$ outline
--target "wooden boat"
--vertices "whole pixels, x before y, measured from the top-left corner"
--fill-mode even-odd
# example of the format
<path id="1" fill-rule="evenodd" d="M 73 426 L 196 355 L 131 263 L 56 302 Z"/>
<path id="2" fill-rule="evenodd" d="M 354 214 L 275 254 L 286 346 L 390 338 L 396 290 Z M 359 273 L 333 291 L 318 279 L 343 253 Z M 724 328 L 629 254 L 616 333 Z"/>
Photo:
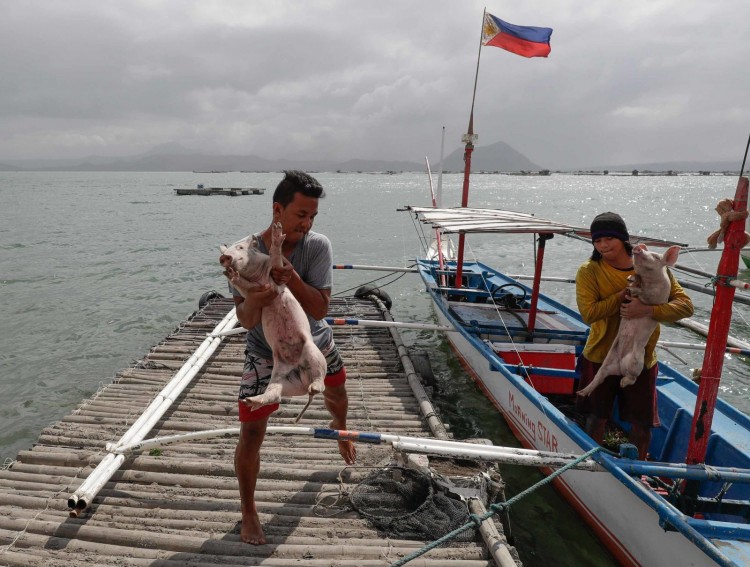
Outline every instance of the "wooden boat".
<path id="1" fill-rule="evenodd" d="M 440 324 L 453 329 L 445 335 L 460 361 L 526 448 L 580 455 L 598 448 L 570 411 L 563 409 L 575 400 L 577 385 L 576 357 L 581 353 L 589 331 L 578 312 L 539 292 L 545 241 L 556 234 L 590 239 L 589 230 L 508 211 L 467 208 L 452 209 L 407 207 L 424 223 L 444 234 L 460 234 L 458 259 L 427 257 L 418 260 L 418 270 L 431 298 Z M 705 378 L 700 387 L 690 379 L 660 362 L 657 388 L 661 426 L 653 430 L 649 461 L 639 461 L 629 445 L 622 444 L 619 455 L 601 450 L 594 457 L 607 472 L 566 471 L 553 482 L 623 565 L 750 565 L 750 418 L 714 396 L 713 423 L 703 421 L 708 412 L 703 387 L 713 381 Z M 463 263 L 461 245 L 464 235 L 474 233 L 526 233 L 538 236 L 533 286 L 529 287 L 491 267 L 476 261 Z M 725 338 L 709 335 L 708 344 L 719 344 L 721 351 L 714 359 L 723 360 Z M 706 453 L 702 460 L 693 459 L 694 441 L 700 438 Z M 615 414 L 611 423 L 627 432 L 628 425 Z M 675 244 L 651 239 L 639 239 L 650 246 Z M 735 273 L 740 248 L 735 249 Z M 705 364 L 703 376 L 721 376 L 707 373 Z M 695 407 L 702 409 L 695 420 Z"/>

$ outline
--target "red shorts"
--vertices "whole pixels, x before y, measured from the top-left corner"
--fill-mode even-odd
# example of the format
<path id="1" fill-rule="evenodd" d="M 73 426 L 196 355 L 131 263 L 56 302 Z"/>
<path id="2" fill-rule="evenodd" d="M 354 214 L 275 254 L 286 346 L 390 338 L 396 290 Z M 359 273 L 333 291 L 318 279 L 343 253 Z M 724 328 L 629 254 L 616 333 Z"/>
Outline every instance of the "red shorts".
<path id="1" fill-rule="evenodd" d="M 266 418 L 279 408 L 279 404 L 271 404 L 252 410 L 242 401 L 246 396 L 262 394 L 269 381 L 272 368 L 272 362 L 249 355 L 246 359 L 240 390 L 240 395 L 238 400 L 239 416 L 239 422 L 249 422 L 256 421 Z M 344 385 L 346 381 L 346 370 L 337 349 L 333 347 L 326 355 L 327 367 L 327 374 L 324 379 L 325 387 L 339 387 Z"/>
<path id="2" fill-rule="evenodd" d="M 649 427 L 658 427 L 660 423 L 657 407 L 657 400 L 656 381 L 658 373 L 658 364 L 649 369 L 644 369 L 634 384 L 624 387 L 620 387 L 621 376 L 609 376 L 587 397 L 577 395 L 576 410 L 582 413 L 592 414 L 601 419 L 610 419 L 616 398 L 618 402 L 619 417 L 624 421 Z M 592 362 L 581 356 L 581 376 L 578 390 L 586 387 L 593 379 L 601 364 Z"/>

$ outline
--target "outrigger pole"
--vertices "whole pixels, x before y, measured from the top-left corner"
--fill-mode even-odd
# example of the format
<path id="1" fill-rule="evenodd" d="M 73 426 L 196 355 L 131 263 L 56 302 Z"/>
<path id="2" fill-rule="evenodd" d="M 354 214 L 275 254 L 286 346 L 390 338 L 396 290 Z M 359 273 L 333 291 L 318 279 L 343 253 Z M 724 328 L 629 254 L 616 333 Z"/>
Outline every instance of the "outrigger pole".
<path id="1" fill-rule="evenodd" d="M 446 278 L 444 272 L 445 268 L 443 255 L 441 234 L 439 229 L 435 227 L 435 238 L 439 263 L 440 277 L 440 284 L 444 287 L 446 284 Z M 432 176 L 428 158 L 425 157 L 432 203 L 433 207 L 437 208 L 439 206 L 439 202 L 436 197 L 433 187 Z M 441 157 L 441 164 L 442 162 L 442 155 Z"/>
<path id="2" fill-rule="evenodd" d="M 731 318 L 732 305 L 736 288 L 728 284 L 728 280 L 737 278 L 739 263 L 740 250 L 745 243 L 745 220 L 747 216 L 748 178 L 742 175 L 745 167 L 750 141 L 749 136 L 733 203 L 733 212 L 745 214 L 741 219 L 730 222 L 724 236 L 724 247 L 717 271 L 715 300 L 712 311 L 706 343 L 706 347 L 686 458 L 686 464 L 704 463 L 718 391 Z"/>
<path id="3" fill-rule="evenodd" d="M 475 142 L 479 138 L 473 131 L 473 115 L 478 78 L 479 66 L 481 55 L 481 51 L 486 8 L 483 12 L 482 25 L 480 32 L 480 38 L 477 62 L 468 130 L 466 134 L 462 136 L 462 140 L 465 144 L 464 160 L 465 164 L 462 195 L 461 207 L 468 207 L 469 182 L 471 167 L 471 155 L 473 151 Z M 465 238 L 465 233 L 460 231 L 459 235 L 455 287 L 461 288 Z"/>

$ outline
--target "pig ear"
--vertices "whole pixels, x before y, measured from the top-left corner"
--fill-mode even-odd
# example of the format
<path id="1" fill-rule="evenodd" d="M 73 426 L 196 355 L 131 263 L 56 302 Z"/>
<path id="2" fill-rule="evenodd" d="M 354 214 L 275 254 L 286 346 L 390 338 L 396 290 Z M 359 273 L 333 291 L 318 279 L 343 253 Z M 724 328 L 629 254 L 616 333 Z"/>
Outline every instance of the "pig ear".
<path id="1" fill-rule="evenodd" d="M 221 254 L 225 254 L 227 250 L 228 249 L 226 245 L 221 245 L 220 244 L 219 249 L 221 253 Z"/>
<path id="2" fill-rule="evenodd" d="M 675 245 L 667 249 L 663 256 L 664 261 L 666 265 L 670 266 L 674 266 L 676 264 L 680 250 L 680 247 Z"/>

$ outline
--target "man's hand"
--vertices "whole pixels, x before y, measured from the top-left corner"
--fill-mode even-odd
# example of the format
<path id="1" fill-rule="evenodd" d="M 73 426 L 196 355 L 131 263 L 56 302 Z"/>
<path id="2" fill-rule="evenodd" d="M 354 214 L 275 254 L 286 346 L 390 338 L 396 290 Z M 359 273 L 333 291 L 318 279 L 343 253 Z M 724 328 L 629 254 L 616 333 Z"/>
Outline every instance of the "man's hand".
<path id="1" fill-rule="evenodd" d="M 284 285 L 288 284 L 291 279 L 294 272 L 294 269 L 291 263 L 285 258 L 283 258 L 284 265 L 281 267 L 272 268 L 270 274 L 272 279 L 279 285 Z"/>
<path id="2" fill-rule="evenodd" d="M 644 304 L 636 297 L 631 297 L 630 301 L 622 303 L 620 307 L 620 314 L 621 318 L 629 319 L 633 319 L 645 317 L 653 317 L 653 306 Z"/>

